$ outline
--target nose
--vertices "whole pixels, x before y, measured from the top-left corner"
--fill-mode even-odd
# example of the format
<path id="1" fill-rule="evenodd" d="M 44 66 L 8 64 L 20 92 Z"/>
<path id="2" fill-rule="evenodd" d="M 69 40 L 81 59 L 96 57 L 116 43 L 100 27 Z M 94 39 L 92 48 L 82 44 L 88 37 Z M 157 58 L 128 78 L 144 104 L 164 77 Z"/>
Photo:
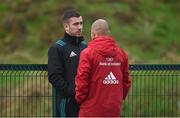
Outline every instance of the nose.
<path id="1" fill-rule="evenodd" d="M 78 26 L 79 29 L 82 29 L 83 27 L 82 23 L 81 25 L 80 23 Z"/>

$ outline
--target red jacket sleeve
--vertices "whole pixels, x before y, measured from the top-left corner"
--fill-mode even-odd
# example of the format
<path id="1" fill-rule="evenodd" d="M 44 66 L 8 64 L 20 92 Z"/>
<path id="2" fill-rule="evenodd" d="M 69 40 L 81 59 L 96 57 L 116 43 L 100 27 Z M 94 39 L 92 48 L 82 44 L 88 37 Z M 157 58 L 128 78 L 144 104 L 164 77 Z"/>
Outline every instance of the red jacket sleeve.
<path id="1" fill-rule="evenodd" d="M 131 85 L 131 82 L 129 72 L 128 58 L 129 57 L 125 54 L 124 66 L 123 75 L 123 99 L 125 99 L 128 93 L 129 89 Z"/>
<path id="2" fill-rule="evenodd" d="M 75 81 L 76 89 L 75 87 L 76 93 L 75 98 L 78 103 L 81 104 L 86 98 L 88 94 L 88 84 L 89 80 L 90 68 L 90 63 L 88 57 L 87 51 L 85 48 L 85 50 L 81 52 L 80 59 L 80 60 L 77 73 Z"/>

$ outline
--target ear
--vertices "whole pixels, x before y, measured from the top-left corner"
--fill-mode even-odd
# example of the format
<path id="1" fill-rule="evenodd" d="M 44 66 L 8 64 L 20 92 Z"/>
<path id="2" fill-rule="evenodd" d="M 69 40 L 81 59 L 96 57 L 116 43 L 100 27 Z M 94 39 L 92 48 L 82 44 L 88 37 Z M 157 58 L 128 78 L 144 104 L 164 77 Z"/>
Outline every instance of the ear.
<path id="1" fill-rule="evenodd" d="M 67 27 L 67 23 L 63 23 L 64 29 L 68 28 Z"/>
<path id="2" fill-rule="evenodd" d="M 66 23 L 63 24 L 63 25 L 66 32 L 68 32 L 69 28 L 68 24 Z"/>
<path id="3" fill-rule="evenodd" d="M 95 34 L 94 31 L 91 31 L 91 39 L 93 40 L 95 38 Z"/>

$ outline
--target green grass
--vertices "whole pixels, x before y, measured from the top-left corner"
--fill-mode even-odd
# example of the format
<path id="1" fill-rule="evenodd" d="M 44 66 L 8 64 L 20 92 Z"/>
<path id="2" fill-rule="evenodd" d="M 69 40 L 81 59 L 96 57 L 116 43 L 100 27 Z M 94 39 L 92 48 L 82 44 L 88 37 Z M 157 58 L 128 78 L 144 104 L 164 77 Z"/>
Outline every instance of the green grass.
<path id="1" fill-rule="evenodd" d="M 178 52 L 180 40 L 178 40 L 180 29 L 180 16 L 178 10 L 179 2 L 175 0 L 166 2 L 161 0 L 159 1 L 152 0 L 150 1 L 139 0 L 133 1 L 118 1 L 110 2 L 106 0 L 102 1 L 94 1 L 86 0 L 84 1 L 80 0 L 71 2 L 67 1 L 62 3 L 62 2 L 57 0 L 47 1 L 10 1 L 9 2 L 3 1 L 0 5 L 0 11 L 1 15 L 0 20 L 0 32 L 1 42 L 0 46 L 1 50 L 1 54 L 4 58 L 1 59 L 1 63 L 20 63 L 18 62 L 27 63 L 47 63 L 47 51 L 51 44 L 57 39 L 63 35 L 62 21 L 59 19 L 65 9 L 70 8 L 75 8 L 79 10 L 83 16 L 84 20 L 84 36 L 87 42 L 90 41 L 90 31 L 91 25 L 94 20 L 98 18 L 103 18 L 107 19 L 110 25 L 111 35 L 117 40 L 119 45 L 125 49 L 128 53 L 130 57 L 130 63 L 134 63 L 138 62 L 143 63 L 178 63 L 180 58 L 179 51 Z M 29 55 L 35 59 L 29 60 L 27 56 L 23 56 L 28 59 L 18 58 L 14 58 L 14 51 L 17 52 L 22 53 L 22 55 Z M 25 30 L 21 28 L 24 26 Z M 27 31 L 24 33 L 21 31 Z M 38 54 L 40 56 L 36 58 Z"/>

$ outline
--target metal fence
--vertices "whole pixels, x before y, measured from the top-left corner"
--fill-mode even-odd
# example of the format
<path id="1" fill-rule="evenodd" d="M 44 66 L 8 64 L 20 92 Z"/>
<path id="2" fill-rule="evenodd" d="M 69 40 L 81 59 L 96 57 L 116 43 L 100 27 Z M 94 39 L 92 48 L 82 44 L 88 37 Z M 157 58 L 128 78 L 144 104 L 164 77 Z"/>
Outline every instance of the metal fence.
<path id="1" fill-rule="evenodd" d="M 123 105 L 122 116 L 130 116 L 128 117 L 137 116 L 161 116 L 165 117 L 172 116 L 180 116 L 180 63 L 175 65 L 130 65 L 130 72 L 132 80 L 132 86 L 128 95 Z M 51 116 L 54 112 L 52 104 L 56 104 L 52 101 L 55 96 L 52 96 L 52 86 L 48 83 L 47 72 L 47 65 L 0 65 L 0 117 L 18 117 L 22 116 L 39 117 L 44 116 L 42 117 L 47 117 Z"/>

